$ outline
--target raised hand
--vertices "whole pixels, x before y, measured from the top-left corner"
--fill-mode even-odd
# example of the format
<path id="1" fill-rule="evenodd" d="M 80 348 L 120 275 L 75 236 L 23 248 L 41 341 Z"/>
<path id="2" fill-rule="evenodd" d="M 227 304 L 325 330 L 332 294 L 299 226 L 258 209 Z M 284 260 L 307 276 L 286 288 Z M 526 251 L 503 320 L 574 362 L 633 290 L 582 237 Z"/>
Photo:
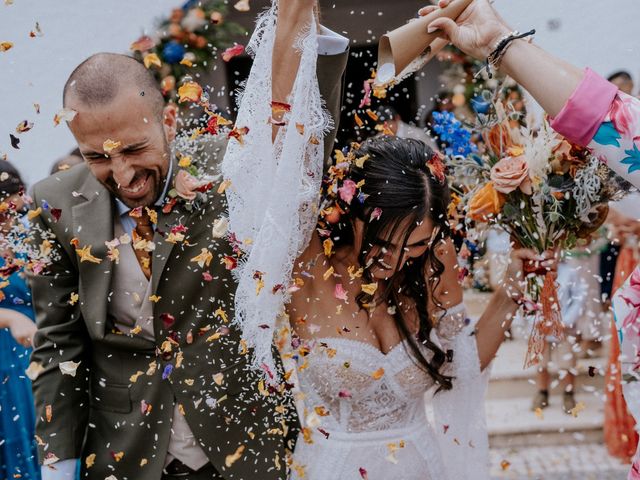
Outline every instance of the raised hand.
<path id="1" fill-rule="evenodd" d="M 428 33 L 438 32 L 454 45 L 467 54 L 481 60 L 486 58 L 496 46 L 500 39 L 511 31 L 504 20 L 500 17 L 487 0 L 476 0 L 454 21 L 448 18 L 439 18 L 430 23 Z M 447 6 L 452 0 L 440 0 L 438 5 L 424 7 L 418 12 L 422 17 L 436 10 Z"/>

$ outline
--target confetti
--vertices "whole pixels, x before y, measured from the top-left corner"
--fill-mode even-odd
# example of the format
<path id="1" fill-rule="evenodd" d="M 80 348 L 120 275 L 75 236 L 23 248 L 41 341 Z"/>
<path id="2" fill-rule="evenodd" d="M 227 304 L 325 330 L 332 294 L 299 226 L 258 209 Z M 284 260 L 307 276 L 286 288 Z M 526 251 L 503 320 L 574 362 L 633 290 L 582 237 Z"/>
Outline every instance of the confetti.
<path id="1" fill-rule="evenodd" d="M 190 261 L 198 264 L 200 268 L 208 267 L 212 261 L 213 257 L 212 253 L 206 248 L 202 248 L 200 254 L 195 257 L 193 257 Z"/>
<path id="2" fill-rule="evenodd" d="M 203 89 L 198 83 L 194 82 L 185 82 L 178 90 L 179 103 L 188 102 L 199 102 L 203 93 Z"/>
<path id="3" fill-rule="evenodd" d="M 346 301 L 344 302 L 348 301 L 348 296 L 346 291 L 341 283 L 337 283 L 334 290 L 334 297 L 339 300 Z"/>
<path id="4" fill-rule="evenodd" d="M 11 146 L 15 149 L 20 149 L 19 145 L 20 143 L 20 139 L 12 134 L 10 134 L 9 133 Z"/>
<path id="5" fill-rule="evenodd" d="M 63 375 L 68 375 L 74 377 L 76 376 L 77 369 L 79 366 L 81 362 L 65 361 L 66 362 L 62 362 L 58 365 L 60 370 Z"/>
<path id="6" fill-rule="evenodd" d="M 116 141 L 109 139 L 107 139 L 103 144 L 103 150 L 108 154 L 120 147 L 122 145 L 120 141 Z"/>
<path id="7" fill-rule="evenodd" d="M 249 133 L 249 128 L 247 127 L 243 127 L 239 128 L 235 128 L 230 131 L 228 135 L 228 139 L 235 138 L 242 146 L 244 143 L 244 136 Z"/>
<path id="8" fill-rule="evenodd" d="M 54 126 L 58 126 L 62 121 L 70 122 L 73 121 L 77 114 L 78 113 L 74 110 L 66 108 L 62 108 L 54 117 Z"/>
<path id="9" fill-rule="evenodd" d="M 374 295 L 378 287 L 378 285 L 375 281 L 374 283 L 367 284 L 363 284 L 361 288 L 363 292 L 369 295 Z"/>
<path id="10" fill-rule="evenodd" d="M 86 261 L 92 263 L 99 264 L 103 261 L 96 257 L 91 254 L 91 246 L 86 246 L 79 249 L 76 249 L 76 253 L 80 258 L 81 263 Z"/>
<path id="11" fill-rule="evenodd" d="M 225 456 L 225 467 L 230 468 L 233 464 L 234 463 L 241 458 L 245 449 L 245 445 L 240 445 L 233 454 Z"/>
<path id="12" fill-rule="evenodd" d="M 162 67 L 162 63 L 160 59 L 157 54 L 153 53 L 148 53 L 150 54 L 146 54 L 143 58 L 143 62 L 144 66 L 148 69 L 154 66 L 159 68 Z"/>
<path id="13" fill-rule="evenodd" d="M 32 361 L 29 365 L 27 369 L 25 371 L 26 376 L 32 381 L 35 381 L 41 373 L 45 370 L 41 363 Z"/>
<path id="14" fill-rule="evenodd" d="M 33 128 L 34 124 L 25 120 L 21 122 L 20 122 L 16 128 L 16 133 L 20 134 L 25 133 L 29 131 Z"/>
<path id="15" fill-rule="evenodd" d="M 0 52 L 5 52 L 13 48 L 14 44 L 12 42 L 6 41 L 2 41 L 4 42 L 0 42 Z"/>
<path id="16" fill-rule="evenodd" d="M 68 302 L 70 305 L 74 305 L 78 302 L 79 298 L 79 297 L 78 293 L 73 292 L 72 294 L 71 292 L 70 298 Z"/>
<path id="17" fill-rule="evenodd" d="M 239 0 L 238 2 L 234 4 L 234 8 L 238 11 L 242 12 L 246 12 L 250 11 L 250 7 L 249 0 Z"/>
<path id="18" fill-rule="evenodd" d="M 92 453 L 85 458 L 85 464 L 87 469 L 92 467 L 94 465 L 96 457 L 96 453 Z"/>
<path id="19" fill-rule="evenodd" d="M 150 50 L 155 47 L 156 43 L 151 37 L 147 36 L 142 36 L 137 40 L 130 45 L 130 51 L 137 51 L 142 52 Z"/>
<path id="20" fill-rule="evenodd" d="M 380 367 L 380 368 L 372 373 L 371 376 L 374 380 L 378 380 L 382 378 L 384 376 L 385 372 L 384 368 Z"/>

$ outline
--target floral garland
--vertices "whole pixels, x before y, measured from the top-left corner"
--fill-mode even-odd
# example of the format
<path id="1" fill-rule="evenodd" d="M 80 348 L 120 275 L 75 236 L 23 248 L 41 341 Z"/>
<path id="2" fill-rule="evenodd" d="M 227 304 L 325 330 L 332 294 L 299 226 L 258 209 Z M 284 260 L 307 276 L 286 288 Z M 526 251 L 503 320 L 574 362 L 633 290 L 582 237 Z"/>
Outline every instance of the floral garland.
<path id="1" fill-rule="evenodd" d="M 226 48 L 221 57 L 226 61 L 244 51 L 243 45 L 233 45 L 232 37 L 246 34 L 245 29 L 237 23 L 226 21 L 227 2 L 222 0 L 188 0 L 182 7 L 173 9 L 169 17 L 161 21 L 154 34 L 141 37 L 131 44 L 130 48 L 134 53 L 134 57 L 143 62 L 153 73 L 160 84 L 163 94 L 167 100 L 175 100 L 177 95 L 177 86 L 188 76 L 195 76 L 211 68 L 221 50 Z M 249 11 L 248 0 L 235 3 L 235 9 L 244 12 Z"/>

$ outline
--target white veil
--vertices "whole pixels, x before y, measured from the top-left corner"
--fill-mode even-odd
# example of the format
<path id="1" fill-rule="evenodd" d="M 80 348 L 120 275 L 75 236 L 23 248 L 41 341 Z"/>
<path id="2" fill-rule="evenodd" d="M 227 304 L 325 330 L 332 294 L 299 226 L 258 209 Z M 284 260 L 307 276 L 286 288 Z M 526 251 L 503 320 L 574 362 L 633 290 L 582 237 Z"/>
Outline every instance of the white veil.
<path id="1" fill-rule="evenodd" d="M 319 89 L 316 72 L 318 48 L 315 19 L 311 19 L 310 31 L 301 32 L 297 46 L 301 53 L 299 69 L 289 100 L 290 110 L 284 117 L 285 125 L 280 128 L 277 138 L 272 142 L 271 106 L 272 90 L 272 55 L 276 30 L 277 4 L 274 0 L 271 8 L 259 17 L 256 28 L 247 49 L 254 57 L 254 62 L 243 93 L 238 97 L 239 109 L 236 128 L 249 127 L 241 142 L 231 138 L 222 165 L 222 174 L 231 183 L 226 191 L 229 208 L 229 229 L 242 244 L 243 255 L 236 270 L 238 286 L 235 298 L 235 324 L 241 329 L 243 338 L 249 348 L 255 349 L 251 366 L 262 370 L 267 380 L 276 380 L 277 375 L 272 349 L 272 343 L 276 320 L 289 296 L 290 281 L 294 262 L 306 245 L 316 224 L 318 198 L 322 179 L 323 153 L 322 138 L 331 125 L 330 116 L 325 112 Z"/>

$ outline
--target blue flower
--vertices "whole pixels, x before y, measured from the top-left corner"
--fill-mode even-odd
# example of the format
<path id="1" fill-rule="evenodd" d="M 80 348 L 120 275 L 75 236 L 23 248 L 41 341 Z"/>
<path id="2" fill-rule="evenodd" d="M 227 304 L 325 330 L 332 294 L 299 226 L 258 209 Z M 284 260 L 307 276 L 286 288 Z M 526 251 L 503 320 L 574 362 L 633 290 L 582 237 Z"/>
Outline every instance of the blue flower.
<path id="1" fill-rule="evenodd" d="M 455 156 L 459 155 L 465 157 L 477 151 L 477 146 L 471 142 L 471 132 L 463 126 L 461 122 L 455 118 L 454 114 L 450 112 L 433 112 L 433 131 L 437 134 L 440 141 L 446 143 L 445 153 L 449 156 Z"/>
<path id="2" fill-rule="evenodd" d="M 185 53 L 185 49 L 182 45 L 174 41 L 172 41 L 166 44 L 162 52 L 162 56 L 166 63 L 173 64 L 179 63 L 184 57 Z"/>
<path id="3" fill-rule="evenodd" d="M 490 102 L 484 99 L 483 95 L 478 95 L 471 99 L 471 105 L 474 111 L 478 114 L 487 114 L 491 106 Z"/>
<path id="4" fill-rule="evenodd" d="M 640 151 L 634 143 L 634 148 L 630 150 L 625 150 L 625 153 L 630 156 L 625 158 L 621 161 L 622 164 L 629 165 L 628 169 L 628 173 L 630 174 L 636 171 L 640 171 Z"/>

